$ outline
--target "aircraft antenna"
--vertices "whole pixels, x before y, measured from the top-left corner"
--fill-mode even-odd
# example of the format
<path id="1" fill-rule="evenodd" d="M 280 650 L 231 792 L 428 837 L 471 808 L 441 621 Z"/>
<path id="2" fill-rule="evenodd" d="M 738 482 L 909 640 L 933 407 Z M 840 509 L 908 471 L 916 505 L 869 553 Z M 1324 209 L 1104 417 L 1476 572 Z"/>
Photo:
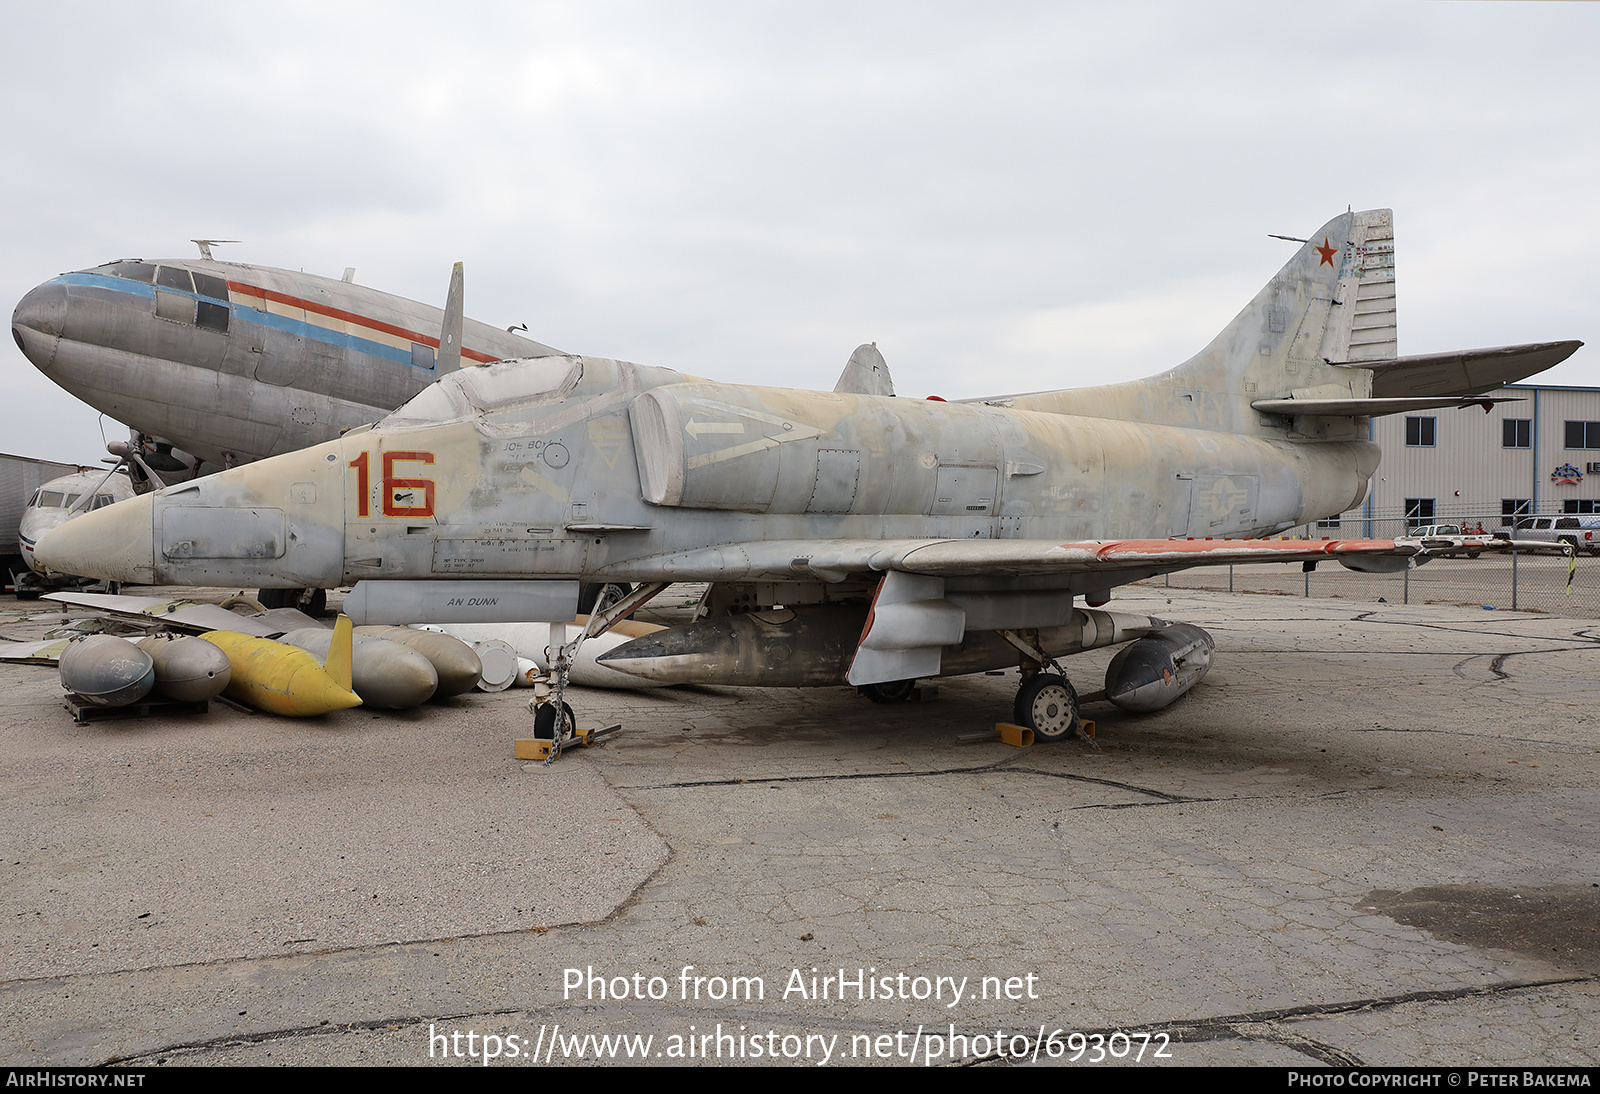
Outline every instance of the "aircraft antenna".
<path id="1" fill-rule="evenodd" d="M 1303 244 L 1309 242 L 1309 240 L 1291 236 L 1268 233 L 1268 237 L 1271 238 L 1295 242 Z"/>
<path id="2" fill-rule="evenodd" d="M 201 257 L 206 260 L 213 260 L 211 246 L 218 244 L 236 244 L 242 242 L 237 240 L 207 239 L 191 239 L 199 248 Z"/>
<path id="3" fill-rule="evenodd" d="M 459 368 L 461 355 L 461 338 L 463 330 L 464 294 L 463 262 L 456 262 L 453 268 L 441 329 L 438 355 L 436 361 L 436 378 Z"/>

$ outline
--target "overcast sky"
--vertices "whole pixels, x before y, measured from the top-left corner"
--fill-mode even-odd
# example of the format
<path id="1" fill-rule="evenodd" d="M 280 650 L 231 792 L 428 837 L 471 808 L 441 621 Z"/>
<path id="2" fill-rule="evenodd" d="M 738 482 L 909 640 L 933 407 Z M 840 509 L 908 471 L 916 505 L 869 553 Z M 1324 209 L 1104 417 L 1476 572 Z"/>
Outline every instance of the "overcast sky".
<path id="1" fill-rule="evenodd" d="M 193 256 L 192 237 L 240 239 L 217 256 L 338 276 L 349 265 L 364 285 L 442 304 L 452 261 L 466 261 L 468 314 L 563 348 L 746 382 L 830 388 L 855 345 L 876 340 L 903 394 L 960 397 L 1136 378 L 1181 362 L 1228 322 L 1294 250 L 1266 233 L 1306 236 L 1346 207 L 1395 209 L 1402 354 L 1567 338 L 1599 341 L 1600 4 L 1559 2 L 931 3 L 356 4 L 316 4 L 6 4 L 0 298 L 11 303 L 51 275 L 123 257 Z M 103 456 L 98 415 L 53 386 L 5 340 L 0 451 L 82 462 Z M 1600 385 L 1594 345 L 1544 377 L 1554 383 Z"/>

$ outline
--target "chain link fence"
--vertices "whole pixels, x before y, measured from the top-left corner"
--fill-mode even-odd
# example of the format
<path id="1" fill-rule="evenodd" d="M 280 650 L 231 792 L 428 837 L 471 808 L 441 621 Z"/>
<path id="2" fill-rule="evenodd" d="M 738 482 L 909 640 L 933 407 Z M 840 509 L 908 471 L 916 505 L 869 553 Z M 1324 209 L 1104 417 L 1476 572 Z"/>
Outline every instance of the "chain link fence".
<path id="1" fill-rule="evenodd" d="M 1574 618 L 1600 618 L 1600 560 L 1578 557 L 1575 568 L 1561 554 L 1520 552 L 1488 554 L 1475 558 L 1436 558 L 1413 569 L 1393 574 L 1369 574 L 1348 570 L 1334 561 L 1321 562 L 1313 572 L 1303 572 L 1299 564 L 1261 564 L 1196 568 L 1148 580 L 1142 585 L 1227 592 L 1346 599 L 1360 603 L 1443 604 L 1538 612 Z"/>

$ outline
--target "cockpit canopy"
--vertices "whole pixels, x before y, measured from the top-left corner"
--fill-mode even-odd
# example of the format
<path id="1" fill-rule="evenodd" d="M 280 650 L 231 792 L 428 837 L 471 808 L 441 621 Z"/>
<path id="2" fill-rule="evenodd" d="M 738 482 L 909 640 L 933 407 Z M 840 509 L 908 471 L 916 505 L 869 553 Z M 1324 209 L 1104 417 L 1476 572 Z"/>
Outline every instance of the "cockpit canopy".
<path id="1" fill-rule="evenodd" d="M 158 265 L 140 260 L 121 260 L 100 266 L 85 272 L 151 284 L 157 287 L 190 293 L 227 303 L 229 299 L 227 282 L 223 278 L 173 265 Z"/>
<path id="2" fill-rule="evenodd" d="M 27 507 L 38 509 L 69 509 L 77 505 L 83 494 L 59 490 L 40 489 L 27 501 Z M 113 494 L 96 494 L 89 508 L 98 509 L 114 504 L 117 499 Z"/>
<path id="3" fill-rule="evenodd" d="M 462 368 L 440 378 L 377 424 L 380 429 L 415 427 L 473 420 L 492 426 L 515 426 L 538 419 L 540 408 L 559 402 L 573 392 L 584 376 L 584 362 L 581 356 L 557 355 L 503 360 Z"/>

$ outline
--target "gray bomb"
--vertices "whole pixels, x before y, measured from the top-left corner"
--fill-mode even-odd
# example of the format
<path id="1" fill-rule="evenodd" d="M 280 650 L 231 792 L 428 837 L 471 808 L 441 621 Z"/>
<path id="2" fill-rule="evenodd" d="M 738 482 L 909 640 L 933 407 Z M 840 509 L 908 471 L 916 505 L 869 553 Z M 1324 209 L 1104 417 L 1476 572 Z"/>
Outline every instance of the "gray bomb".
<path id="1" fill-rule="evenodd" d="M 437 696 L 446 697 L 465 693 L 477 685 L 483 673 L 483 667 L 478 656 L 469 644 L 448 634 L 396 626 L 362 626 L 355 629 L 355 635 L 379 638 L 395 642 L 424 656 L 433 665 L 438 679 Z"/>
<path id="2" fill-rule="evenodd" d="M 156 676 L 154 662 L 150 655 L 128 640 L 107 635 L 94 635 L 71 643 L 61 654 L 58 667 L 62 685 L 69 691 L 91 704 L 107 707 L 126 706 L 145 698 L 153 688 Z"/>
<path id="3" fill-rule="evenodd" d="M 140 639 L 133 644 L 151 656 L 154 666 L 156 692 L 165 698 L 181 702 L 205 702 L 223 693 L 231 679 L 231 664 L 226 654 L 216 646 L 198 637 L 161 635 Z"/>
<path id="4" fill-rule="evenodd" d="M 429 660 L 419 653 L 386 639 L 357 634 L 353 640 L 352 665 L 352 689 L 367 706 L 389 709 L 405 709 L 419 705 L 432 696 L 438 686 L 438 676 Z M 292 631 L 282 636 L 280 641 L 326 660 L 334 631 L 318 627 Z"/>

